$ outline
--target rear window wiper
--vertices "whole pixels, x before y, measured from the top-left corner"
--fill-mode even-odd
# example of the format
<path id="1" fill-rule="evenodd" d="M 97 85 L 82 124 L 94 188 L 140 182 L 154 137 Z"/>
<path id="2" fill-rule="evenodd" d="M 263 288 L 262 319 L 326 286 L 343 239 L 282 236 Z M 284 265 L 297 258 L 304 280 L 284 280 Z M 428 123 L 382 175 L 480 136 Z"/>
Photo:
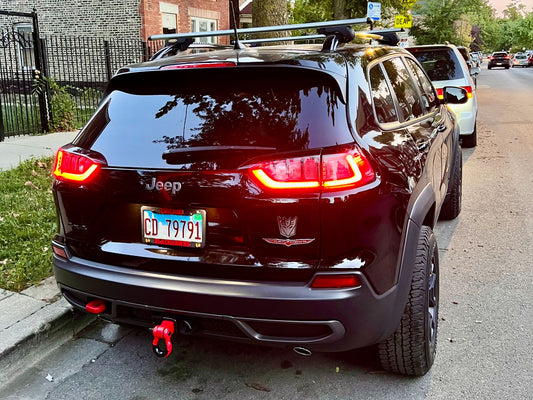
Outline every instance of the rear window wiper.
<path id="1" fill-rule="evenodd" d="M 180 148 L 168 150 L 162 154 L 162 158 L 169 164 L 176 164 L 193 162 L 198 161 L 212 161 L 237 155 L 248 154 L 255 156 L 264 153 L 275 152 L 277 149 L 273 147 L 241 146 L 204 146 L 198 147 Z"/>

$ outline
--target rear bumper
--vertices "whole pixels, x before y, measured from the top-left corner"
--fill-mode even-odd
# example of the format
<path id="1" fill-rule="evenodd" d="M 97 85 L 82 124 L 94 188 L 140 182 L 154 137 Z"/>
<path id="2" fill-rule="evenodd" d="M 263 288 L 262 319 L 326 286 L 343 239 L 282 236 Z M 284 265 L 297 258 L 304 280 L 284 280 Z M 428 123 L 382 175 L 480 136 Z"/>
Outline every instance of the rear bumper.
<path id="1" fill-rule="evenodd" d="M 342 351 L 371 345 L 384 339 L 395 331 L 401 315 L 393 315 L 405 307 L 398 307 L 395 288 L 382 295 L 377 296 L 364 276 L 360 275 L 362 286 L 357 288 L 316 290 L 303 283 L 230 281 L 155 273 L 101 264 L 73 257 L 68 260 L 54 256 L 54 272 L 64 297 L 77 308 L 84 310 L 86 303 L 96 299 L 105 300 L 106 310 L 99 317 L 112 322 L 151 327 L 160 323 L 163 318 L 175 319 L 182 333 L 216 337 L 276 346 L 302 346 L 314 351 Z"/>
<path id="2" fill-rule="evenodd" d="M 476 128 L 477 110 L 477 100 L 473 99 L 469 99 L 467 103 L 461 104 L 453 104 L 449 106 L 455 113 L 460 130 L 460 135 L 470 135 L 474 132 Z"/>

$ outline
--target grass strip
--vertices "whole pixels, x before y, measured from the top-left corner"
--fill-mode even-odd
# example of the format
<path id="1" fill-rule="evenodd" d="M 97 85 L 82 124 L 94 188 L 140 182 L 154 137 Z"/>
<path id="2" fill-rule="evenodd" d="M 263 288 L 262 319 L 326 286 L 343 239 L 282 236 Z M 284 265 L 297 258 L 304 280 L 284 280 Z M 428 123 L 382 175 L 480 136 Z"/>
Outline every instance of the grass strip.
<path id="1" fill-rule="evenodd" d="M 51 239 L 56 230 L 57 222 L 51 187 L 53 179 L 51 173 L 54 157 L 26 160 L 14 169 L 0 171 L 0 288 L 18 292 L 52 275 L 52 254 L 50 246 Z"/>

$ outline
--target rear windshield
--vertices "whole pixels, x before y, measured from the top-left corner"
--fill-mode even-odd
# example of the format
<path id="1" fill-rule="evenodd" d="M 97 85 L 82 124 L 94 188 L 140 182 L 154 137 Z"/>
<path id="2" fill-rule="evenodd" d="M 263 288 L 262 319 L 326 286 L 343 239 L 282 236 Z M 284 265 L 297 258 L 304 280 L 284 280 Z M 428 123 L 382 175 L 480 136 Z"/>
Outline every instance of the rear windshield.
<path id="1" fill-rule="evenodd" d="M 221 146 L 252 146 L 274 148 L 278 151 L 297 151 L 325 147 L 352 142 L 353 138 L 347 125 L 346 108 L 336 80 L 323 73 L 295 68 L 276 68 L 247 70 L 238 68 L 220 68 L 219 70 L 171 71 L 162 71 L 125 76 L 118 88 L 110 93 L 86 127 L 75 144 L 102 153 L 110 166 L 161 168 L 170 168 L 162 157 L 163 152 L 183 148 Z"/>
<path id="2" fill-rule="evenodd" d="M 495 52 L 494 54 L 493 52 L 493 57 L 506 57 L 507 55 L 507 53 L 503 52 Z"/>
<path id="3" fill-rule="evenodd" d="M 418 60 L 432 81 L 436 81 L 460 79 L 465 78 L 459 61 L 452 49 L 444 48 L 442 49 L 409 49 L 411 52 Z"/>

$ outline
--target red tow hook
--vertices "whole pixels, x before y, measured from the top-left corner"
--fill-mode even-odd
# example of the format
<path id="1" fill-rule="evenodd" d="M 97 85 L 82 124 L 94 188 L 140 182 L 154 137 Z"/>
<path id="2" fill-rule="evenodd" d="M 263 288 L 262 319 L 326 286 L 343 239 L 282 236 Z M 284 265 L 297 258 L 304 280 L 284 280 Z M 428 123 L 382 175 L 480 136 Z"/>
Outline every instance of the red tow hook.
<path id="1" fill-rule="evenodd" d="M 99 314 L 105 311 L 106 305 L 105 307 L 105 302 L 102 300 L 94 300 L 86 304 L 85 308 L 87 312 L 94 314 Z"/>
<path id="2" fill-rule="evenodd" d="M 164 358 L 168 357 L 172 351 L 172 346 L 171 337 L 175 329 L 175 325 L 174 321 L 169 320 L 165 320 L 159 325 L 155 326 L 152 330 L 153 335 L 154 339 L 152 344 L 154 353 L 159 357 Z M 163 348 L 160 347 L 160 342 L 163 342 Z"/>

